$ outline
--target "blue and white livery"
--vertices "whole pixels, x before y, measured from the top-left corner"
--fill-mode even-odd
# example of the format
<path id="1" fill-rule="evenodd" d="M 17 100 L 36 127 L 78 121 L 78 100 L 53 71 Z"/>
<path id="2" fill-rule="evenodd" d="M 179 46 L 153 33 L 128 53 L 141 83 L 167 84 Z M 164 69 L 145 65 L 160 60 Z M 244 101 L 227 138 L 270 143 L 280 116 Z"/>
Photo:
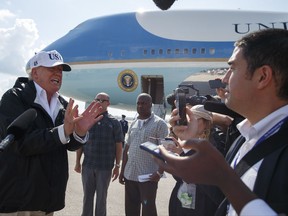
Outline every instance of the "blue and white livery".
<path id="1" fill-rule="evenodd" d="M 72 72 L 63 74 L 63 84 L 61 90 L 62 94 L 80 100 L 88 102 L 93 100 L 96 94 L 103 91 L 111 95 L 111 104 L 130 104 L 135 105 L 137 95 L 142 92 L 151 93 L 154 104 L 162 104 L 165 98 L 169 94 L 184 80 L 191 75 L 200 73 L 200 75 L 190 78 L 194 81 L 201 77 L 201 71 L 207 71 L 213 68 L 227 68 L 227 61 L 233 50 L 234 41 L 246 34 L 260 29 L 271 28 L 288 29 L 288 12 L 263 12 L 235 10 L 194 10 L 174 11 L 169 11 L 135 12 L 94 18 L 81 23 L 64 36 L 45 48 L 44 50 L 50 50 L 55 49 L 61 53 L 65 61 L 72 66 Z"/>

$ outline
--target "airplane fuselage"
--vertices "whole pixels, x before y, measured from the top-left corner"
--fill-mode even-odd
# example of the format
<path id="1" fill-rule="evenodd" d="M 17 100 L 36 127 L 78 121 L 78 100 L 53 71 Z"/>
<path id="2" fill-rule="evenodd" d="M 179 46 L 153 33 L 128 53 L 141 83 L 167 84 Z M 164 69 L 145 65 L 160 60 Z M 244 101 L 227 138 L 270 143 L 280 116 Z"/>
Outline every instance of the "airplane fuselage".
<path id="1" fill-rule="evenodd" d="M 236 10 L 232 11 L 218 10 L 187 10 L 183 11 L 161 11 L 118 14 L 87 20 L 76 27 L 64 36 L 45 48 L 45 50 L 57 49 L 63 56 L 65 61 L 72 65 L 72 72 L 63 74 L 62 94 L 83 101 L 92 101 L 98 92 L 106 92 L 110 95 L 112 104 L 135 104 L 137 95 L 142 92 L 150 93 L 154 99 L 154 103 L 162 103 L 166 96 L 171 93 L 184 80 L 193 74 L 207 73 L 208 70 L 227 67 L 227 61 L 233 50 L 233 45 L 235 41 L 250 32 L 266 28 L 278 28 L 287 29 L 288 23 L 288 14 L 276 12 L 261 12 Z M 211 79 L 218 78 L 220 74 L 211 74 Z M 197 85 L 198 79 L 192 77 Z"/>

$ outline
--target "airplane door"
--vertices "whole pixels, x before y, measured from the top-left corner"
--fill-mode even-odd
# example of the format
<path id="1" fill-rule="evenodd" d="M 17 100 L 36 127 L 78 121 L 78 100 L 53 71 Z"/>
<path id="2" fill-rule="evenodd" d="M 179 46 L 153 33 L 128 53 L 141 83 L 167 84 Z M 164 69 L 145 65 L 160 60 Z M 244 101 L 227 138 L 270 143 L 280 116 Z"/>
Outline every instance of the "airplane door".
<path id="1" fill-rule="evenodd" d="M 141 76 L 141 87 L 142 93 L 147 93 L 151 95 L 152 99 L 152 103 L 154 104 L 153 111 L 154 113 L 162 118 L 165 118 L 166 113 L 165 108 L 165 102 L 164 87 L 164 83 L 163 76 L 157 75 L 144 75 L 146 76 Z"/>

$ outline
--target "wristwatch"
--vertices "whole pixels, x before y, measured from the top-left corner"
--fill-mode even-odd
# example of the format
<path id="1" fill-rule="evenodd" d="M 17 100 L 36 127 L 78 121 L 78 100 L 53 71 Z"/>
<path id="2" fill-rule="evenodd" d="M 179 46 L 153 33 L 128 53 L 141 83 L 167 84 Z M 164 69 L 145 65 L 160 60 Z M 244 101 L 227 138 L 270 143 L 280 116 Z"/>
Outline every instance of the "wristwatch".
<path id="1" fill-rule="evenodd" d="M 120 164 L 116 164 L 115 162 L 115 166 L 118 168 L 120 168 Z"/>

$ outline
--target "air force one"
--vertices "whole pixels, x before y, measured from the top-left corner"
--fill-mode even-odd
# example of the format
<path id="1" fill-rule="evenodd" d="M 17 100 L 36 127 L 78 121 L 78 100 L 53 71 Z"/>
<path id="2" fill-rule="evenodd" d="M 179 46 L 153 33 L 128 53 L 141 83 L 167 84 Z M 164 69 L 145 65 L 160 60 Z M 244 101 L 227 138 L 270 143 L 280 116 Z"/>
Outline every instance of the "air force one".
<path id="1" fill-rule="evenodd" d="M 48 46 L 43 50 L 50 50 L 55 49 L 63 55 L 65 61 L 72 66 L 72 72 L 63 73 L 63 81 L 61 92 L 66 96 L 87 102 L 92 101 L 98 92 L 107 92 L 111 97 L 111 104 L 126 104 L 135 105 L 137 95 L 143 92 L 151 94 L 154 104 L 163 104 L 167 95 L 171 93 L 183 81 L 187 81 L 188 77 L 196 89 L 201 87 L 202 76 L 206 84 L 208 79 L 213 79 L 217 77 L 211 71 L 227 67 L 227 61 L 233 50 L 233 43 L 244 35 L 253 31 L 269 28 L 275 28 L 288 29 L 288 13 L 282 12 L 269 12 L 232 10 L 185 10 L 183 11 L 164 11 L 138 12 L 119 14 L 90 19 L 80 24 L 65 35 Z"/>

